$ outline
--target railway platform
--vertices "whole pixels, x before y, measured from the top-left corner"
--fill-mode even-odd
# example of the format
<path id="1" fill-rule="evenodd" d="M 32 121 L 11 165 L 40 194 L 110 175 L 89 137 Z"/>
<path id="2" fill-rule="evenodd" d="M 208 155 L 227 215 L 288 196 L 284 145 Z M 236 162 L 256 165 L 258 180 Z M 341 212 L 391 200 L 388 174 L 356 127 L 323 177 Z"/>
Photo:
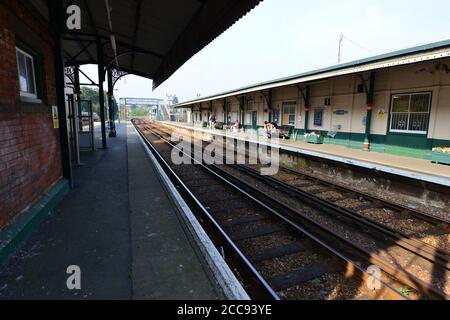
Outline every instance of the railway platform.
<path id="1" fill-rule="evenodd" d="M 419 180 L 450 187 L 450 166 L 438 164 L 434 164 L 427 160 L 387 154 L 357 150 L 342 146 L 327 144 L 311 144 L 301 141 L 280 140 L 280 150 L 290 151 L 291 152 L 333 161 L 341 162 L 346 164 L 396 175 L 407 178 Z M 218 135 L 231 136 L 237 138 L 249 137 L 260 144 L 264 144 L 266 140 L 262 137 L 248 132 L 233 132 L 194 127 L 192 124 L 187 123 L 165 122 L 166 124 L 195 130 Z"/>
<path id="2" fill-rule="evenodd" d="M 0 299 L 193 299 L 223 299 L 223 292 L 191 234 L 180 216 L 180 211 L 174 202 L 145 151 L 142 143 L 131 125 L 122 123 L 117 125 L 117 138 L 109 140 L 109 149 L 99 149 L 95 152 L 82 154 L 83 165 L 74 169 L 75 185 L 42 224 L 38 226 L 27 242 L 15 253 L 0 273 Z M 67 268 L 72 265 L 79 266 L 81 273 L 81 290 L 69 290 L 66 283 L 68 277 Z"/>

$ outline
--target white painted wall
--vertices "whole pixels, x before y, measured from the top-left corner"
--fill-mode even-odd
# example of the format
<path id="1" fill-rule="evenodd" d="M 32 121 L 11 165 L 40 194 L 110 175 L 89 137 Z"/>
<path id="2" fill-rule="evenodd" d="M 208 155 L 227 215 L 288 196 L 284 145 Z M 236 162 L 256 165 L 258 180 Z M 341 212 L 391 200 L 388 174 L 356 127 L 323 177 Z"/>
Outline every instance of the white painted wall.
<path id="1" fill-rule="evenodd" d="M 401 93 L 432 91 L 432 103 L 428 138 L 450 140 L 450 73 L 445 72 L 441 65 L 447 65 L 450 69 L 450 58 L 439 61 L 420 63 L 376 71 L 375 100 L 375 107 L 373 111 L 371 129 L 372 134 L 385 135 L 388 129 L 388 122 L 392 95 Z M 357 93 L 357 85 L 362 83 L 362 79 L 368 80 L 369 73 L 350 75 L 324 80 L 311 84 L 311 110 L 309 114 L 309 130 L 332 130 L 341 125 L 341 132 L 365 133 L 365 117 L 367 113 L 366 97 L 365 93 Z M 305 112 L 303 99 L 298 86 L 293 85 L 273 89 L 273 109 L 280 109 L 280 119 L 282 119 L 282 101 L 296 101 L 296 128 L 303 129 Z M 246 99 L 253 99 L 253 110 L 258 112 L 258 125 L 262 126 L 269 118 L 269 114 L 265 111 L 268 107 L 264 95 L 260 92 L 254 92 L 246 95 Z M 324 108 L 324 118 L 322 127 L 314 126 L 314 112 L 316 108 Z M 234 98 L 229 96 L 228 100 L 231 104 L 231 111 L 238 111 L 240 121 L 239 102 Z M 214 110 L 218 119 L 223 119 L 222 107 L 217 103 Z M 331 106 L 324 106 L 324 98 L 331 98 Z M 349 112 L 344 115 L 336 114 L 339 109 Z M 207 108 L 207 103 L 202 104 Z"/>

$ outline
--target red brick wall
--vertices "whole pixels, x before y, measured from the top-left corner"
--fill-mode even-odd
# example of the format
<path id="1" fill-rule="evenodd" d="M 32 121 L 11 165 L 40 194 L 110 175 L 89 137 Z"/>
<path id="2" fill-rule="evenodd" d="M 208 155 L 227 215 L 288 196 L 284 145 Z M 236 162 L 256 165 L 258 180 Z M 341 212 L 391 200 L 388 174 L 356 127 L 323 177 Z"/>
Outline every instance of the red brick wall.
<path id="1" fill-rule="evenodd" d="M 30 31 L 25 38 L 32 42 L 40 44 L 39 54 L 43 56 L 43 80 L 36 79 L 44 82 L 44 88 L 43 105 L 50 106 L 56 104 L 51 35 L 47 26 L 42 22 L 34 18 L 27 9 L 21 6 L 19 1 L 1 0 L 0 5 L 0 228 L 4 226 L 46 192 L 62 175 L 61 160 L 58 130 L 54 129 L 49 106 L 45 112 L 41 109 L 37 112 L 33 112 L 33 105 L 27 107 L 26 113 L 20 107 L 20 100 L 18 76 L 15 51 L 16 41 L 16 33 L 14 29 L 12 20 L 17 19 L 23 22 Z"/>

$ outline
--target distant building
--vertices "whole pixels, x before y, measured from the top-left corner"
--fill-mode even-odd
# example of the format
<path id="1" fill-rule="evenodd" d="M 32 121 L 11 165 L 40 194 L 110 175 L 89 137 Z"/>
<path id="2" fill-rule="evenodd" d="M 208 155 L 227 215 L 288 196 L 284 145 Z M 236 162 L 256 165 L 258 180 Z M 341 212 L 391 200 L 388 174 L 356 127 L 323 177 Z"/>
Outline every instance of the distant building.
<path id="1" fill-rule="evenodd" d="M 160 108 L 164 101 L 163 99 L 149 98 L 119 98 L 120 114 L 120 120 L 129 120 L 133 118 L 146 118 L 162 120 Z"/>

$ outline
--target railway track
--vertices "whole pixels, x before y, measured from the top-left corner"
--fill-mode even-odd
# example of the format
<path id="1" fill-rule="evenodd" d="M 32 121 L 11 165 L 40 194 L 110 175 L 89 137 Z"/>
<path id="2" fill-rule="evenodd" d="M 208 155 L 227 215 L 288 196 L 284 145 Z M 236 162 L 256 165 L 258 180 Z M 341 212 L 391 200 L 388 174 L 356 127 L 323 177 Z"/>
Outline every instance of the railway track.
<path id="1" fill-rule="evenodd" d="M 200 173 L 198 166 L 186 168 L 177 165 L 175 169 L 180 178 L 210 213 L 212 219 L 219 221 L 225 233 L 231 234 L 230 238 L 240 248 L 244 248 L 241 254 L 245 257 L 249 255 L 248 261 L 252 266 L 256 263 L 259 267 L 253 267 L 263 279 L 268 279 L 266 284 L 275 293 L 276 297 L 301 298 L 298 294 L 307 287 L 320 286 L 320 280 L 329 277 L 340 284 L 349 286 L 356 280 L 347 280 L 344 274 L 357 274 L 359 279 L 366 279 L 370 276 L 364 271 L 371 263 L 382 267 L 383 297 L 395 298 L 404 297 L 399 291 L 410 292 L 410 297 L 417 298 L 422 297 L 446 299 L 446 295 L 432 286 L 391 265 L 379 257 L 370 254 L 315 222 L 306 216 L 301 216 L 297 210 L 260 192 L 247 181 L 218 166 L 201 166 Z M 168 153 L 174 146 L 165 136 L 168 133 L 145 125 L 140 128 L 142 135 L 146 128 L 154 138 L 164 142 Z M 267 179 L 264 183 L 270 182 L 271 188 L 280 189 L 284 192 L 288 189 L 298 197 L 298 192 L 284 182 Z M 245 166 L 230 166 L 243 173 L 261 181 L 262 177 L 256 174 L 256 170 Z M 259 252 L 266 247 L 260 239 L 264 239 L 269 242 L 279 239 L 282 245 Z M 217 180 L 233 187 L 234 191 L 225 190 L 222 186 L 217 186 Z M 317 257 L 317 261 L 304 265 L 306 257 Z M 362 291 L 360 297 L 368 298 L 373 292 Z M 214 177 L 202 178 L 205 170 Z M 280 227 L 280 218 L 287 227 Z M 442 262 L 445 267 L 445 256 L 441 256 Z M 278 274 L 277 269 L 286 271 L 282 274 Z M 322 202 L 317 208 L 324 210 Z M 278 264 L 279 268 L 273 268 L 273 264 Z M 361 281 L 357 290 L 361 291 Z M 250 200 L 252 205 L 244 204 Z M 241 199 L 244 193 L 247 199 Z M 327 269 L 320 266 L 332 266 Z M 309 200 L 315 202 L 317 198 Z M 417 289 L 417 296 L 413 293 Z M 254 247 L 248 244 L 255 243 Z M 398 290 L 393 290 L 396 285 Z M 319 294 L 316 298 L 321 298 Z"/>
<path id="2" fill-rule="evenodd" d="M 385 199 L 352 189 L 346 187 L 337 183 L 321 179 L 313 175 L 298 171 L 294 169 L 281 166 L 280 171 L 273 177 L 261 176 L 258 171 L 261 167 L 260 165 L 243 165 L 239 166 L 235 166 L 257 178 L 305 201 L 311 204 L 336 211 L 340 214 L 367 225 L 398 240 L 401 246 L 418 254 L 430 261 L 438 263 L 449 269 L 450 236 L 450 222 L 446 219 L 431 215 Z"/>

